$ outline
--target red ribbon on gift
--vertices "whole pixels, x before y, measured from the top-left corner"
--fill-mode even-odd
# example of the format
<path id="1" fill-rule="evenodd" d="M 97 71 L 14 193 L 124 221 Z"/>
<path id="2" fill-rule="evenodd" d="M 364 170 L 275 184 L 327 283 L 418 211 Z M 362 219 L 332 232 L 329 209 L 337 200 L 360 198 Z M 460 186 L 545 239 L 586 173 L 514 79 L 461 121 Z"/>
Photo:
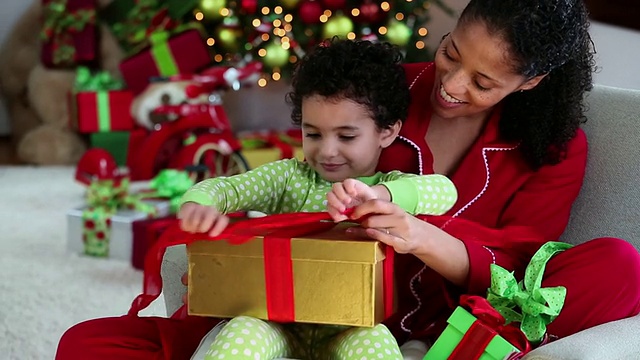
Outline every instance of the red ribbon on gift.
<path id="1" fill-rule="evenodd" d="M 518 327 L 505 325 L 505 319 L 485 298 L 478 296 L 463 295 L 460 299 L 460 305 L 469 308 L 471 312 L 477 319 L 466 332 L 461 340 L 448 358 L 448 360 L 476 360 L 480 358 L 486 347 L 495 336 L 499 335 L 521 351 L 520 357 L 531 350 L 531 346 L 526 337 Z"/>
<path id="2" fill-rule="evenodd" d="M 162 290 L 161 265 L 167 247 L 205 240 L 214 241 L 225 240 L 232 244 L 242 244 L 258 236 L 264 237 L 263 243 L 265 259 L 265 271 L 268 315 L 270 319 L 282 322 L 295 321 L 293 287 L 293 276 L 290 239 L 293 238 L 328 230 L 335 225 L 328 213 L 322 212 L 297 213 L 279 214 L 232 223 L 218 237 L 210 237 L 204 234 L 193 234 L 182 231 L 176 226 L 169 227 L 149 251 L 145 260 L 143 291 L 133 302 L 128 315 L 136 316 L 142 310 L 149 306 L 160 294 Z M 383 265 L 383 289 L 385 318 L 393 314 L 393 267 L 394 251 L 392 247 L 385 246 L 385 259 Z M 171 318 L 180 318 L 186 317 L 186 310 L 183 305 Z"/>

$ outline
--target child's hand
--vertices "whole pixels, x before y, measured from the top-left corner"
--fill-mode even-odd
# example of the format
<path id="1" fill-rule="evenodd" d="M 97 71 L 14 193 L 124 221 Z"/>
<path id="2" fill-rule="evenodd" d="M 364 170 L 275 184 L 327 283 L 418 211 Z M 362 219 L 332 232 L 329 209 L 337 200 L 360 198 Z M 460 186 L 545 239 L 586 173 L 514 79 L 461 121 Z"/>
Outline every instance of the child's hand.
<path id="1" fill-rule="evenodd" d="M 358 205 L 366 201 L 379 198 L 378 192 L 373 188 L 358 180 L 354 179 L 347 179 L 342 182 L 334 183 L 332 189 L 327 195 L 327 210 L 335 222 L 337 222 L 349 219 L 344 213 L 347 209 Z"/>
<path id="2" fill-rule="evenodd" d="M 229 223 L 229 218 L 223 214 L 219 213 L 216 209 L 210 206 L 204 206 L 191 202 L 187 202 L 181 206 L 177 216 L 180 221 L 180 226 L 182 230 L 192 233 L 201 233 L 208 232 L 208 236 L 217 236 L 226 228 Z"/>

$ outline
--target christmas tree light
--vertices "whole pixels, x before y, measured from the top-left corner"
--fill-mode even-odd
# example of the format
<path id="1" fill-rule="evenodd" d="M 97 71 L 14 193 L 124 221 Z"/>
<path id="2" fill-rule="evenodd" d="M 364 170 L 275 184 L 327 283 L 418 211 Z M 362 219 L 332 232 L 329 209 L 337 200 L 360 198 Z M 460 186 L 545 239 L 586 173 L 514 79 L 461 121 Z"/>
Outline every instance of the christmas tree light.
<path id="1" fill-rule="evenodd" d="M 200 0 L 186 20 L 198 21 L 207 32 L 207 43 L 215 53 L 214 60 L 219 63 L 232 65 L 257 59 L 263 62 L 265 73 L 258 85 L 265 86 L 268 81 L 276 81 L 289 77 L 296 62 L 313 46 L 332 37 L 390 42 L 400 47 L 404 53 L 407 61 L 430 61 L 432 54 L 426 49 L 425 38 L 428 34 L 429 8 L 433 4 L 441 8 L 448 14 L 454 13 L 440 0 L 279 0 Z"/>

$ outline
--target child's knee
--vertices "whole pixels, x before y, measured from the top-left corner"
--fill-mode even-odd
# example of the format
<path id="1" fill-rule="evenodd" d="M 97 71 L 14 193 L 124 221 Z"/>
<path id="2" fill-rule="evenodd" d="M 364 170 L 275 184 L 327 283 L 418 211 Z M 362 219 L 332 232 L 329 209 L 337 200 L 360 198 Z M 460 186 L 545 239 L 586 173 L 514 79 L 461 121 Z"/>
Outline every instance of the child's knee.
<path id="1" fill-rule="evenodd" d="M 372 328 L 353 328 L 346 331 L 335 344 L 335 348 L 332 351 L 336 358 L 341 359 L 402 359 L 399 347 L 395 339 L 387 328 L 382 323 Z"/>
<path id="2" fill-rule="evenodd" d="M 224 327 L 215 339 L 209 349 L 204 360 L 212 360 L 220 358 L 243 359 L 270 359 L 288 356 L 290 348 L 286 338 L 277 324 L 266 322 L 262 320 L 246 316 L 240 316 L 230 320 Z"/>

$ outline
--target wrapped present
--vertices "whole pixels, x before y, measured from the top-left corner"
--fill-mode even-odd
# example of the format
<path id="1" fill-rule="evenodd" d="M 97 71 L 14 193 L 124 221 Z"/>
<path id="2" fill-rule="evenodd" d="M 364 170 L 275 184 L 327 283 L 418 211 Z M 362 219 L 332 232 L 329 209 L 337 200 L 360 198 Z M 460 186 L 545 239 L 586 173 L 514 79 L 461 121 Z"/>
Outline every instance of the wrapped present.
<path id="1" fill-rule="evenodd" d="M 70 95 L 70 121 L 71 127 L 82 133 L 121 131 L 134 129 L 134 122 L 129 110 L 133 100 L 133 94 L 127 90 L 122 90 L 123 83 L 111 77 L 109 73 L 104 71 L 93 74 L 86 68 L 80 67 L 77 72 L 76 80 L 73 91 Z"/>
<path id="2" fill-rule="evenodd" d="M 96 26 L 96 0 L 42 0 L 43 10 L 43 26 L 40 36 L 42 40 L 41 60 L 44 65 L 51 68 L 65 68 L 83 64 L 87 65 L 96 63 L 98 51 L 98 46 Z"/>
<path id="3" fill-rule="evenodd" d="M 174 5 L 170 14 L 166 1 L 161 2 L 157 0 L 114 0 L 99 11 L 99 16 L 107 25 L 125 53 L 130 55 L 141 49 L 146 42 L 149 34 L 156 31 L 164 31 L 173 29 L 180 24 L 177 17 L 171 15 L 179 9 Z"/>
<path id="4" fill-rule="evenodd" d="M 71 252 L 84 254 L 97 257 L 106 257 L 130 261 L 132 254 L 132 237 L 131 224 L 135 221 L 157 216 L 165 216 L 169 214 L 169 202 L 164 200 L 146 200 L 143 195 L 137 193 L 129 187 L 128 178 L 116 180 L 102 180 L 92 182 L 87 191 L 87 206 L 70 210 L 67 214 L 68 229 L 68 248 Z"/>
<path id="5" fill-rule="evenodd" d="M 120 70 L 129 88 L 136 94 L 142 92 L 148 84 L 150 78 L 158 76 L 169 76 L 181 73 L 191 74 L 211 64 L 211 57 L 207 46 L 198 29 L 190 28 L 181 32 L 173 33 L 165 31 L 157 31 L 149 35 L 151 46 L 134 55 L 127 58 L 120 63 Z"/>
<path id="6" fill-rule="evenodd" d="M 265 216 L 232 223 L 215 239 L 203 234 L 190 234 L 173 227 L 167 230 L 146 257 L 144 292 L 134 300 L 129 314 L 134 315 L 146 307 L 158 297 L 162 289 L 160 269 L 165 248 L 179 244 L 187 244 L 189 268 L 188 314 L 223 317 L 246 315 L 282 322 L 301 322 L 364 326 L 373 326 L 394 312 L 393 259 L 394 250 L 373 240 L 347 240 L 345 232 L 346 224 L 334 225 L 327 213 L 296 213 Z M 184 308 L 173 314 L 174 319 L 187 315 Z"/>
<path id="7" fill-rule="evenodd" d="M 339 226 L 316 234 L 297 237 L 258 237 L 241 244 L 233 244 L 223 241 L 200 241 L 189 244 L 187 248 L 189 267 L 188 311 L 190 315 L 229 317 L 244 315 L 284 322 L 298 322 L 372 327 L 385 319 L 383 291 L 383 263 L 386 255 L 378 242 L 363 240 L 348 240 L 344 226 Z"/>
<path id="8" fill-rule="evenodd" d="M 529 351 L 530 346 L 522 332 L 514 326 L 505 326 L 503 317 L 483 298 L 476 296 L 462 297 L 461 304 L 454 311 L 447 321 L 448 325 L 430 349 L 423 360 L 487 360 L 518 359 L 524 353 Z M 472 314 L 464 309 L 465 304 L 471 308 Z"/>
<path id="9" fill-rule="evenodd" d="M 107 150 L 112 156 L 118 166 L 125 166 L 127 157 L 130 132 L 126 131 L 117 131 L 113 132 L 102 132 L 92 133 L 90 136 L 90 146 L 93 148 L 99 148 Z"/>
<path id="10" fill-rule="evenodd" d="M 132 162 L 131 160 L 135 151 L 139 150 L 138 144 L 142 142 L 149 132 L 145 129 L 137 128 L 130 131 L 97 132 L 90 134 L 90 144 L 91 148 L 100 148 L 109 152 L 118 166 L 125 167 L 129 167 Z"/>
<path id="11" fill-rule="evenodd" d="M 147 253 L 157 241 L 164 231 L 171 226 L 174 226 L 178 221 L 174 215 L 170 215 L 165 217 L 139 220 L 132 223 L 133 244 L 131 260 L 132 266 L 137 269 L 142 270 L 144 269 L 144 261 Z"/>
<path id="12" fill-rule="evenodd" d="M 304 156 L 302 149 L 301 137 L 297 136 L 297 132 L 258 131 L 240 134 L 239 137 L 242 147 L 241 153 L 247 162 L 249 168 L 255 168 L 264 164 L 283 159 L 296 158 L 303 162 Z"/>
<path id="13" fill-rule="evenodd" d="M 460 305 L 449 318 L 447 327 L 429 351 L 423 360 L 437 360 L 441 359 L 462 360 L 518 359 L 529 351 L 531 345 L 542 342 L 546 332 L 546 326 L 558 316 L 563 306 L 567 288 L 562 287 L 542 288 L 541 283 L 546 264 L 551 257 L 572 245 L 560 242 L 546 242 L 533 256 L 525 271 L 525 278 L 520 282 L 516 281 L 514 274 L 495 264 L 491 264 L 491 285 L 486 299 L 476 296 L 461 296 Z M 470 307 L 472 315 L 460 306 Z"/>

